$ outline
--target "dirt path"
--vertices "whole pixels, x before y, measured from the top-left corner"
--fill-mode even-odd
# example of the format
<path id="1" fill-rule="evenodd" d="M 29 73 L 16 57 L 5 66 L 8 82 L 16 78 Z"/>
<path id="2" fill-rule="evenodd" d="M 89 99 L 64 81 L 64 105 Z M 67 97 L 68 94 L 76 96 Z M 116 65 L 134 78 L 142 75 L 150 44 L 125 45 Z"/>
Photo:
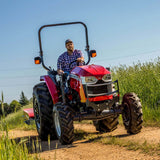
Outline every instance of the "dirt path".
<path id="1" fill-rule="evenodd" d="M 91 142 L 87 140 L 78 140 L 76 139 L 72 145 L 62 145 L 56 140 L 50 142 L 50 147 L 48 146 L 48 142 L 45 141 L 41 142 L 41 146 L 42 150 L 39 154 L 41 158 L 43 158 L 46 160 L 50 160 L 54 159 L 59 160 L 106 160 L 104 159 L 111 160 L 160 160 L 160 156 L 154 155 L 148 155 L 143 153 L 142 154 L 140 150 L 136 151 L 127 150 L 126 148 L 113 145 L 104 145 L 100 143 L 97 143 Z M 146 142 L 152 144 L 159 144 L 160 146 L 160 128 L 155 128 L 147 127 L 142 129 L 142 132 L 136 135 L 131 135 L 126 134 L 124 127 L 120 126 L 116 130 L 110 133 L 101 134 L 102 137 L 107 137 L 111 136 L 113 137 L 117 137 L 123 140 L 127 140 L 142 143 Z M 35 140 L 36 142 L 37 136 L 37 132 L 35 131 L 22 131 L 14 130 L 9 132 L 9 137 L 18 141 L 22 138 L 26 138 L 30 137 L 31 140 Z M 80 129 L 86 132 L 91 134 L 96 135 L 97 133 L 93 125 L 85 124 L 75 124 L 75 129 Z"/>

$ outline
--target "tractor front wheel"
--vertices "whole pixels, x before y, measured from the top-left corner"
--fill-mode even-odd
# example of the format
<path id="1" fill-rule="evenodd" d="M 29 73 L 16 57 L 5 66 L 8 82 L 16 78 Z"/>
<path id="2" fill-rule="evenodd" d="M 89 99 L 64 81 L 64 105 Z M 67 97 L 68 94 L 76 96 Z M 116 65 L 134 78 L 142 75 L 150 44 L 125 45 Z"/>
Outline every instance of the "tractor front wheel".
<path id="1" fill-rule="evenodd" d="M 123 123 L 128 133 L 132 134 L 136 134 L 140 132 L 142 128 L 143 116 L 142 110 L 142 106 L 140 102 L 140 100 L 136 94 L 134 93 L 126 93 L 123 97 L 122 105 L 123 107 L 122 113 Z"/>
<path id="2" fill-rule="evenodd" d="M 60 104 L 62 103 L 58 103 L 54 106 L 53 111 L 53 119 L 55 126 L 55 128 L 57 135 L 58 138 L 62 145 L 63 144 L 71 144 L 73 142 L 74 138 L 74 132 L 73 119 L 73 115 L 72 111 L 71 111 L 69 106 L 65 105 Z"/>

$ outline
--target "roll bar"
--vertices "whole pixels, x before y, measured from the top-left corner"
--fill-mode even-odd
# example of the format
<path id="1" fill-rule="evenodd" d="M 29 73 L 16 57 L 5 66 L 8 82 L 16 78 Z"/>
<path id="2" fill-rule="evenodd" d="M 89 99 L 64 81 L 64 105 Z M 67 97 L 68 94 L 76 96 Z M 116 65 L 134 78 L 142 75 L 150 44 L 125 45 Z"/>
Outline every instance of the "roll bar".
<path id="1" fill-rule="evenodd" d="M 86 64 L 87 65 L 90 61 L 89 46 L 88 37 L 88 33 L 87 26 L 82 22 L 70 22 L 68 23 L 63 23 L 53 24 L 45 25 L 41 26 L 38 32 L 39 42 L 40 54 L 42 65 L 45 69 L 49 71 L 50 69 L 49 68 L 45 66 L 43 59 L 43 52 L 42 47 L 41 36 L 41 32 L 43 28 L 51 27 L 58 26 L 67 25 L 78 24 L 82 24 L 84 26 L 85 30 L 86 42 L 86 46 L 85 51 L 87 51 L 88 56 L 88 60 Z"/>

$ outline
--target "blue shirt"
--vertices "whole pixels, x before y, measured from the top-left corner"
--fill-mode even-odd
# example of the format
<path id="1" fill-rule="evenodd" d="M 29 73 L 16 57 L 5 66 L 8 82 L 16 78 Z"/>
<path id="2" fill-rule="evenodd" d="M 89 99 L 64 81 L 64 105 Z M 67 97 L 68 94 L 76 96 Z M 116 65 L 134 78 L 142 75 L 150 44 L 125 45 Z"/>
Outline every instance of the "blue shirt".
<path id="1" fill-rule="evenodd" d="M 68 52 L 64 52 L 63 54 L 59 56 L 57 64 L 57 69 L 60 69 L 64 71 L 70 72 L 73 67 L 77 66 L 77 63 L 75 62 L 71 64 L 70 69 L 69 66 L 70 63 L 78 58 L 84 57 L 83 56 L 83 55 L 81 51 L 79 50 L 74 50 L 71 56 L 70 54 L 69 56 Z"/>

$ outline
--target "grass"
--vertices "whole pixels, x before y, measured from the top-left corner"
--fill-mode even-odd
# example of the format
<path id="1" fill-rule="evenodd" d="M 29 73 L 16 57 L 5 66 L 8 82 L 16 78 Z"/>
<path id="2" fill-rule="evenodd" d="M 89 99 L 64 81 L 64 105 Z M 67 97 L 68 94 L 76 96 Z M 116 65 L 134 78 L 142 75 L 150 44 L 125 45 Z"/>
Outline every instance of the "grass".
<path id="1" fill-rule="evenodd" d="M 34 125 L 28 126 L 28 125 L 24 123 L 23 113 L 23 109 L 31 107 L 31 105 L 24 107 L 17 112 L 10 114 L 6 117 L 1 119 L 0 124 L 0 131 L 2 131 L 4 132 L 1 132 L 0 141 L 0 160 L 8 160 L 12 159 L 19 160 L 37 160 L 39 159 L 37 155 L 37 154 L 33 156 L 34 155 L 30 155 L 28 149 L 26 145 L 26 143 L 22 143 L 26 140 L 21 139 L 18 143 L 14 140 L 9 138 L 8 135 L 8 131 L 12 129 L 21 129 L 26 130 L 35 129 L 35 127 Z"/>
<path id="2" fill-rule="evenodd" d="M 131 66 L 121 65 L 120 67 L 116 67 L 112 69 L 112 72 L 113 80 L 119 79 L 120 94 L 121 100 L 123 96 L 123 95 L 128 92 L 134 92 L 138 95 L 141 100 L 141 101 L 143 108 L 144 119 L 145 125 L 156 124 L 160 126 L 158 122 L 160 122 L 160 58 L 157 58 L 156 60 L 152 62 L 142 63 L 133 64 L 133 66 Z"/>
<path id="3" fill-rule="evenodd" d="M 9 128 L 8 125 L 7 121 L 5 119 L 1 119 L 1 121 L 0 125 L 1 131 L 5 131 L 0 133 L 3 133 L 0 136 L 0 160 L 37 160 L 41 158 L 38 158 L 38 154 L 32 155 L 30 155 L 26 144 L 25 142 L 27 141 L 24 139 L 22 139 L 18 142 L 15 141 L 17 140 L 11 139 L 9 138 L 8 133 Z"/>
<path id="4" fill-rule="evenodd" d="M 150 155 L 156 154 L 159 155 L 160 153 L 160 145 L 158 144 L 151 144 L 146 142 L 148 141 L 145 141 L 145 142 L 141 144 L 141 143 L 128 140 L 126 140 L 122 139 L 124 140 L 114 137 L 111 136 L 107 138 L 101 138 L 95 141 L 95 142 L 99 142 L 103 144 L 110 145 L 118 145 L 118 146 L 127 148 L 129 150 L 135 150 L 133 151 L 139 150 L 143 152 L 141 153 L 146 153 Z"/>
<path id="5" fill-rule="evenodd" d="M 143 118 L 144 120 L 143 125 L 146 126 L 156 127 L 160 127 L 160 108 L 155 108 L 155 109 L 143 106 Z"/>
<path id="6" fill-rule="evenodd" d="M 17 129 L 15 128 L 26 130 L 34 130 L 36 128 L 34 123 L 34 121 L 32 125 L 28 125 L 24 123 L 23 113 L 23 109 L 27 108 L 31 108 L 32 107 L 31 103 L 30 105 L 25 106 L 18 111 L 14 113 L 8 115 L 5 119 L 6 122 L 9 130 L 12 129 Z"/>

